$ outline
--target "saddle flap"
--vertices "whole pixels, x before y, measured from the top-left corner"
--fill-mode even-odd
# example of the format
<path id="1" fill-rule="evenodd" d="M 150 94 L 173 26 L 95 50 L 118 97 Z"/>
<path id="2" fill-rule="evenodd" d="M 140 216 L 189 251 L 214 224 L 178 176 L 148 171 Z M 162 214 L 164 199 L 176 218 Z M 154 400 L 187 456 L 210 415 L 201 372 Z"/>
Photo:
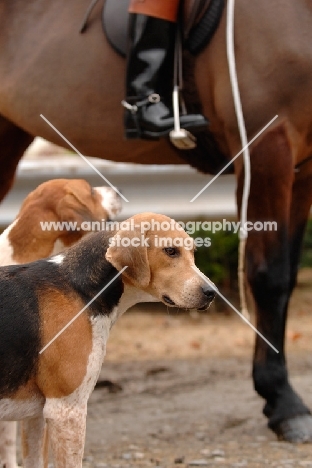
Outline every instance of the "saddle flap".
<path id="1" fill-rule="evenodd" d="M 109 42 L 114 49 L 121 55 L 125 57 L 127 49 L 127 41 L 128 19 L 128 12 L 129 0 L 106 0 L 104 4 L 102 20 L 104 31 Z"/>
<path id="2" fill-rule="evenodd" d="M 106 0 L 104 4 L 102 20 L 104 31 L 108 40 L 111 45 L 120 55 L 125 56 L 127 49 L 128 10 L 129 0 Z M 182 16 L 181 20 L 183 27 L 183 35 L 185 40 L 190 39 L 190 34 L 195 26 L 199 24 L 206 14 L 209 14 L 209 10 L 211 3 L 222 2 L 225 0 L 183 0 L 182 3 L 181 16 Z M 202 40 L 203 44 L 206 43 L 204 34 Z"/>
<path id="3" fill-rule="evenodd" d="M 183 35 L 186 40 L 189 36 L 190 32 L 195 25 L 199 23 L 204 16 L 209 7 L 211 0 L 184 0 L 182 14 L 183 12 Z"/>

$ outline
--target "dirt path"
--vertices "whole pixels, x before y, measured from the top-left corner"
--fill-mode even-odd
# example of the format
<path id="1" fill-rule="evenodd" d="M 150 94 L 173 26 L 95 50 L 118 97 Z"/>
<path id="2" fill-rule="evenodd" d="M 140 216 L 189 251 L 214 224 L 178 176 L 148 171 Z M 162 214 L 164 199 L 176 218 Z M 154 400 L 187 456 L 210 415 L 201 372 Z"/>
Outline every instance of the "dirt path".
<path id="1" fill-rule="evenodd" d="M 108 394 L 103 390 L 95 390 L 89 405 L 88 436 L 85 467 L 158 467 L 188 466 L 195 460 L 202 462 L 196 466 L 252 467 L 276 466 L 282 468 L 304 466 L 312 467 L 312 446 L 294 446 L 276 441 L 275 436 L 267 429 L 265 420 L 261 414 L 262 401 L 254 394 L 249 376 L 249 363 L 241 358 L 162 361 L 107 365 L 106 377 L 117 378 L 124 388 L 122 393 Z M 312 406 L 311 386 L 312 382 L 312 373 L 301 370 L 293 379 L 293 383 L 299 391 L 307 396 L 308 403 Z M 154 374 L 157 365 L 159 372 Z M 184 462 L 178 465 L 178 461 Z"/>
<path id="2" fill-rule="evenodd" d="M 250 374 L 250 363 L 254 338 L 253 333 L 235 314 L 180 314 L 153 307 L 147 312 L 141 308 L 125 315 L 116 325 L 109 342 L 107 357 L 99 380 L 108 379 L 118 383 L 123 390 L 112 394 L 105 388 L 96 388 L 89 402 L 87 437 L 84 468 L 157 467 L 163 468 L 196 466 L 221 467 L 312 467 L 312 445 L 293 445 L 277 441 L 275 436 L 266 428 L 266 421 L 262 414 L 262 402 L 253 389 Z M 312 301 L 312 271 L 301 272 L 299 287 L 293 300 L 287 335 L 290 373 L 294 385 L 312 409 L 312 317 L 309 313 Z"/>

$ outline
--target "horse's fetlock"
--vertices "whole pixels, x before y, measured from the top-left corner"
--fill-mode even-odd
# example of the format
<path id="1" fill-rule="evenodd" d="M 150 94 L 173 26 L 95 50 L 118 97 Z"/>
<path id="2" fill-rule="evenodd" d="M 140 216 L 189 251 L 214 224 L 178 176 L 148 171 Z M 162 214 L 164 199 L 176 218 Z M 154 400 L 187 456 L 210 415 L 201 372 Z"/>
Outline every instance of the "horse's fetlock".
<path id="1" fill-rule="evenodd" d="M 288 380 L 286 368 L 282 365 L 277 363 L 272 365 L 272 363 L 269 365 L 262 365 L 258 363 L 254 363 L 253 374 L 254 387 L 257 393 L 261 396 L 266 399 L 269 404 L 274 407 L 275 401 L 282 390 L 287 384 Z"/>

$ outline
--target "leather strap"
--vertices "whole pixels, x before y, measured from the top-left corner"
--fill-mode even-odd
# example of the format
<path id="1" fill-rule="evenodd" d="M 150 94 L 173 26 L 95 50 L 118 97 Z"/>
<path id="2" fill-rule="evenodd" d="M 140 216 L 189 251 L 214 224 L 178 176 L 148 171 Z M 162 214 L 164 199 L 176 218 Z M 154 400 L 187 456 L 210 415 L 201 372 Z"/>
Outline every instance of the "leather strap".
<path id="1" fill-rule="evenodd" d="M 174 22 L 178 21 L 177 20 L 180 0 L 130 0 L 129 11 L 131 13 L 142 14 Z"/>

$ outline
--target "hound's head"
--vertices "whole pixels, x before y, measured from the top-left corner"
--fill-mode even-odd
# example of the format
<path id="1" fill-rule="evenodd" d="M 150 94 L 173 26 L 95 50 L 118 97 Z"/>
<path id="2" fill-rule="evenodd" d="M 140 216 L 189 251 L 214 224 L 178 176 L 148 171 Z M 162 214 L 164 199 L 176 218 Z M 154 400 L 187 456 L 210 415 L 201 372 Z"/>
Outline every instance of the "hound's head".
<path id="1" fill-rule="evenodd" d="M 125 282 L 148 293 L 166 305 L 189 309 L 193 308 L 204 309 L 208 307 L 215 296 L 216 287 L 196 268 L 194 261 L 194 250 L 193 239 L 182 229 L 180 225 L 167 216 L 151 213 L 145 213 L 134 216 L 121 224 L 121 230 L 116 232 L 106 253 L 106 259 L 119 271 L 126 267 L 123 276 Z"/>

